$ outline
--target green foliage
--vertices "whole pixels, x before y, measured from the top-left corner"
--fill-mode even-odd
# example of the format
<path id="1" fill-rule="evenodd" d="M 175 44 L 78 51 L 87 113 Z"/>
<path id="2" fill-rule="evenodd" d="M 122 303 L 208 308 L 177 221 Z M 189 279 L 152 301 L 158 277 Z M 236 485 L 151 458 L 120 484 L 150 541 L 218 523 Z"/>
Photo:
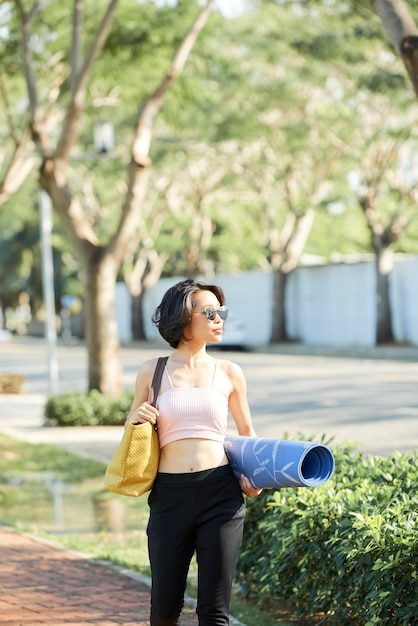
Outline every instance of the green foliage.
<path id="1" fill-rule="evenodd" d="M 32 311 L 36 313 L 42 299 L 41 258 L 39 223 L 25 222 L 11 237 L 5 237 L 3 233 L 0 234 L 0 282 L 3 305 L 14 307 L 18 305 L 18 293 L 24 291 L 30 295 Z M 57 228 L 53 236 L 53 260 L 56 310 L 60 310 L 60 299 L 64 294 L 78 295 L 81 288 L 77 275 L 78 267 L 70 251 L 68 242 Z"/>
<path id="2" fill-rule="evenodd" d="M 358 254 L 370 252 L 369 243 L 370 237 L 365 222 L 359 219 L 359 210 L 355 209 L 346 209 L 343 203 L 341 214 L 333 215 L 327 210 L 318 211 L 311 234 L 305 248 L 306 254 L 317 254 L 319 250 L 324 257 L 331 258 L 335 255 L 337 259 L 339 254 L 344 255 L 353 253 Z M 350 232 L 350 236 L 346 237 L 346 232 Z"/>
<path id="3" fill-rule="evenodd" d="M 225 141 L 236 142 L 237 149 L 230 159 L 231 176 L 221 180 L 220 189 L 225 192 L 210 203 L 202 196 L 214 229 L 210 249 L 200 251 L 218 272 L 250 270 L 270 262 L 265 214 L 275 216 L 267 225 L 280 231 L 289 208 L 284 201 L 286 164 L 310 186 L 299 198 L 303 207 L 316 196 L 311 180 L 328 185 L 330 194 L 316 207 L 317 218 L 305 252 L 326 256 L 372 250 L 361 212 L 348 210 L 347 172 L 358 167 L 366 148 L 358 143 L 356 132 L 365 114 L 368 121 L 374 97 L 381 97 L 392 114 L 402 120 L 413 100 L 404 66 L 389 47 L 382 25 L 368 0 L 263 0 L 243 3 L 243 12 L 235 19 L 223 19 L 215 9 L 197 41 L 184 70 L 174 84 L 153 129 L 151 155 L 157 180 L 166 179 L 165 163 L 173 165 L 170 178 L 174 183 L 193 159 L 188 148 L 193 141 L 212 150 Z M 138 109 L 164 77 L 178 45 L 202 5 L 197 1 L 164 2 L 125 0 L 117 8 L 104 49 L 94 65 L 80 140 L 71 168 L 70 187 L 91 218 L 101 244 L 105 245 L 116 229 L 122 211 L 126 172 Z M 6 202 L 0 214 L 0 287 L 8 304 L 22 288 L 40 302 L 39 251 L 34 235 L 38 226 L 36 167 L 24 186 Z M 50 134 L 57 138 L 69 96 L 71 16 L 67 3 L 50 3 L 38 12 L 30 41 L 36 78 L 40 87 L 40 108 L 47 107 L 46 93 L 64 77 L 56 105 L 56 126 Z M 0 15 L 0 54 L 8 100 L 18 136 L 28 126 L 27 100 L 20 56 L 21 27 L 13 3 L 6 3 Z M 169 251 L 165 273 L 180 274 L 185 270 L 189 228 L 165 203 L 162 186 L 156 204 L 165 214 L 160 234 L 150 234 L 156 252 Z M 63 293 L 80 294 L 78 266 L 56 223 L 54 230 L 56 304 Z M 116 148 L 112 158 L 85 159 L 92 151 L 92 129 L 97 121 L 110 119 L 115 126 Z M 255 160 L 246 169 L 239 166 L 243 150 L 263 138 L 280 161 L 276 170 L 267 172 L 268 164 Z M 85 6 L 83 42 L 86 55 L 107 2 L 103 0 Z M 5 114 L 0 116 L 2 156 L 1 178 L 15 145 Z M 415 226 L 394 247 L 395 251 L 418 253 Z M 251 189 L 251 177 L 258 181 L 266 172 L 273 183 L 263 191 L 269 202 L 263 203 L 260 189 Z M 342 204 L 342 213 L 328 217 L 321 209 L 333 200 Z M 181 149 L 190 159 L 181 165 L 176 156 Z M 237 191 L 236 177 L 241 177 L 241 189 Z M 213 173 L 220 160 L 212 159 Z M 174 237 L 172 233 L 183 228 L 184 233 Z M 389 202 L 385 196 L 380 202 L 382 207 Z M 413 11 L 418 2 L 410 2 Z"/>
<path id="4" fill-rule="evenodd" d="M 317 489 L 284 489 L 272 492 L 266 491 L 258 499 L 248 502 L 245 534 L 237 570 L 238 578 L 245 592 L 261 601 L 268 597 L 277 597 L 290 603 L 298 615 L 313 620 L 319 613 L 328 615 L 326 623 L 332 625 L 393 626 L 413 624 L 418 611 L 418 547 L 416 521 L 417 503 L 416 486 L 418 479 L 417 456 L 397 453 L 388 458 L 368 457 L 347 446 L 337 446 L 334 450 L 336 465 L 335 475 L 327 484 Z"/>
<path id="5" fill-rule="evenodd" d="M 133 392 L 127 391 L 118 399 L 111 399 L 95 389 L 86 393 L 67 393 L 49 397 L 46 404 L 44 413 L 47 424 L 61 426 L 84 426 L 107 425 L 123 425 L 130 410 L 133 398 Z"/>

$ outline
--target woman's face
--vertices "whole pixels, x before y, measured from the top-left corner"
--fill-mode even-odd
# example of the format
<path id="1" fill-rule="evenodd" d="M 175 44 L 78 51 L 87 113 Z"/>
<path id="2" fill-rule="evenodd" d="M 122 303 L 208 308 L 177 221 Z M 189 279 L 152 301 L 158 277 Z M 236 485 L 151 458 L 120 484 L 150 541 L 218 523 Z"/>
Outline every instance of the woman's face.
<path id="1" fill-rule="evenodd" d="M 194 306 L 191 321 L 185 331 L 185 336 L 189 339 L 199 339 L 204 342 L 211 343 L 220 343 L 222 339 L 224 321 L 218 313 L 212 322 L 204 312 L 208 309 L 219 309 L 220 303 L 214 293 L 208 290 L 201 290 L 195 293 L 193 300 Z"/>

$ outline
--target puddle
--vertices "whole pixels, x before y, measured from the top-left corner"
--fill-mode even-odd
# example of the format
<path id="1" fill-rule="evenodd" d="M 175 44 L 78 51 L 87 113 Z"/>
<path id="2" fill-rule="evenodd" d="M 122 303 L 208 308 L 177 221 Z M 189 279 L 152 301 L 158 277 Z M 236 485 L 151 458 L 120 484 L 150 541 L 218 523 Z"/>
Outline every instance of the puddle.
<path id="1" fill-rule="evenodd" d="M 0 522 L 5 525 L 26 527 L 52 533 L 68 534 L 75 533 L 92 533 L 104 530 L 120 535 L 132 530 L 136 531 L 145 529 L 148 514 L 146 502 L 140 507 L 136 498 L 124 498 L 100 489 L 100 484 L 95 485 L 91 483 L 71 485 L 57 478 L 49 471 L 29 474 L 25 474 L 7 484 L 0 485 Z"/>

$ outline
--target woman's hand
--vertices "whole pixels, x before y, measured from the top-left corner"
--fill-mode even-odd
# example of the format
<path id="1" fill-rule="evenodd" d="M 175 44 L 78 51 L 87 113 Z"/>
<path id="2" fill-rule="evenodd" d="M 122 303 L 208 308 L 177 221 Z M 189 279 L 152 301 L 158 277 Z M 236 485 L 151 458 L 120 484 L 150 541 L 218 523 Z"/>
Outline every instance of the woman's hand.
<path id="1" fill-rule="evenodd" d="M 125 423 L 125 428 L 130 422 L 137 423 L 144 423 L 148 421 L 153 425 L 155 425 L 157 421 L 159 414 L 158 409 L 147 401 L 145 401 L 137 409 L 130 413 Z"/>
<path id="2" fill-rule="evenodd" d="M 240 478 L 240 486 L 242 491 L 247 497 L 252 498 L 258 496 L 262 491 L 262 489 L 258 489 L 252 486 L 248 478 L 242 474 Z"/>

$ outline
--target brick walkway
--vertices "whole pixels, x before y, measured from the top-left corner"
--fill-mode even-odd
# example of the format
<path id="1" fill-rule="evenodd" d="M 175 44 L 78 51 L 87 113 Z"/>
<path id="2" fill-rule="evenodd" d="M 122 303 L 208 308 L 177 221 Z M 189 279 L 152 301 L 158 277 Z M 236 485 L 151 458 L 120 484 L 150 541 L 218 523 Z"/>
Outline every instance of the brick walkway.
<path id="1" fill-rule="evenodd" d="M 143 582 L 107 566 L 43 541 L 0 527 L 0 625 L 15 626 L 61 626 L 68 624 L 75 626 L 115 626 L 149 626 L 149 587 Z M 197 619 L 193 608 L 185 608 L 181 626 L 197 626 Z"/>

